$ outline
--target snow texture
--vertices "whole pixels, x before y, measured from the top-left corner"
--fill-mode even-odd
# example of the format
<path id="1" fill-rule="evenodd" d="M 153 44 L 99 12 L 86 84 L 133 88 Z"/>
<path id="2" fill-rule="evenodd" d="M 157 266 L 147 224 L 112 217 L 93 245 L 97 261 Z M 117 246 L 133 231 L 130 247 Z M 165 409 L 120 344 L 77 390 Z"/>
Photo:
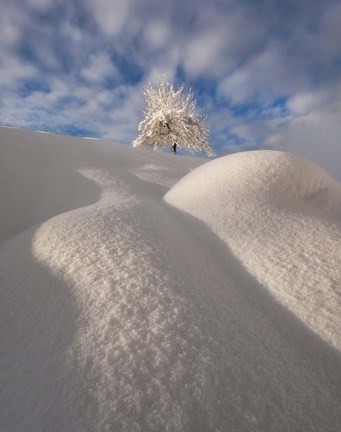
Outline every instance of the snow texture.
<path id="1" fill-rule="evenodd" d="M 182 179 L 165 197 L 166 201 L 202 220 L 222 239 L 250 273 L 277 299 L 322 338 L 339 350 L 341 346 L 341 185 L 313 163 L 288 153 L 272 151 L 256 151 L 240 153 L 215 160 Z"/>
<path id="2" fill-rule="evenodd" d="M 159 154 L 110 143 L 0 128 L 0 288 L 1 292 L 0 313 L 0 423 L 2 432 L 203 431 L 315 431 L 338 432 L 341 426 L 340 293 L 340 186 L 317 167 L 292 155 L 272 152 L 253 152 L 231 156 L 207 163 L 200 159 Z"/>

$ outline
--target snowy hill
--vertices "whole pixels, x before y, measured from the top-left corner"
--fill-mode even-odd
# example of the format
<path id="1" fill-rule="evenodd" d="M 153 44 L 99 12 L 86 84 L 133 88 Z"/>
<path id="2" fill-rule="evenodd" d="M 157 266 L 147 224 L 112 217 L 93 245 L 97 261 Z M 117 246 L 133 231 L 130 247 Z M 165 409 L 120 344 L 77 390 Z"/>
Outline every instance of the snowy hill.
<path id="1" fill-rule="evenodd" d="M 139 150 L 102 141 L 71 138 L 4 128 L 0 128 L 0 288 L 1 292 L 0 315 L 1 352 L 0 361 L 0 425 L 3 432 L 72 431 L 285 431 L 339 431 L 341 427 L 340 235 L 341 231 L 341 186 L 317 167 L 292 155 L 274 152 L 251 152 L 226 157 L 204 164 L 204 160 Z"/>
<path id="2" fill-rule="evenodd" d="M 177 183 L 166 195 L 166 201 L 202 220 L 222 239 L 250 273 L 282 303 L 320 336 L 341 351 L 341 223 L 341 185 L 314 164 L 291 154 L 272 151 L 256 151 L 237 154 L 218 159 L 196 170 Z"/>

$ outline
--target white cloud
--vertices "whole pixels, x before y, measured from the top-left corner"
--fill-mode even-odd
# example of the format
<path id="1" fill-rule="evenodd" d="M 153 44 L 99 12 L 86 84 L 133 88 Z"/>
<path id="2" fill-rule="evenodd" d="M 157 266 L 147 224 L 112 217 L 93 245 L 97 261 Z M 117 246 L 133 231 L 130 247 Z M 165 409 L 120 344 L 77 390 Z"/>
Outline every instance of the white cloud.
<path id="1" fill-rule="evenodd" d="M 172 43 L 171 29 L 169 27 L 168 23 L 164 21 L 158 20 L 154 20 L 146 24 L 144 31 L 143 36 L 145 40 L 147 51 L 158 50 Z"/>
<path id="2" fill-rule="evenodd" d="M 322 49 L 322 54 L 329 57 L 337 56 L 341 55 L 340 43 L 341 39 L 341 4 L 337 3 L 328 8 L 325 13 L 322 20 L 320 31 L 320 37 Z"/>
<path id="3" fill-rule="evenodd" d="M 115 36 L 119 34 L 123 29 L 129 19 L 129 13 L 130 15 L 132 0 L 87 0 L 88 7 L 92 12 L 96 19 L 97 23 L 102 31 L 109 36 Z"/>
<path id="4" fill-rule="evenodd" d="M 222 61 L 224 57 L 223 52 L 225 44 L 224 32 L 216 29 L 210 29 L 200 34 L 194 38 L 187 44 L 185 57 L 184 58 L 184 65 L 187 73 L 191 76 L 209 75 L 211 76 L 217 73 L 221 67 Z"/>
<path id="5" fill-rule="evenodd" d="M 300 154 L 314 161 L 323 167 L 341 181 L 341 175 L 340 171 L 341 163 L 341 132 L 340 117 L 341 111 L 339 111 L 337 116 L 330 113 L 321 112 L 308 115 L 304 117 L 292 120 L 285 130 L 279 136 L 275 147 L 278 148 Z"/>
<path id="6" fill-rule="evenodd" d="M 264 50 L 253 58 L 251 60 L 221 81 L 218 88 L 218 92 L 223 96 L 231 100 L 235 103 L 243 103 L 253 101 L 265 102 L 284 95 L 292 94 L 301 88 L 306 88 L 307 80 L 303 70 L 296 65 L 294 59 L 290 59 L 286 52 L 286 47 L 281 43 L 270 43 Z"/>
<path id="7" fill-rule="evenodd" d="M 111 60 L 108 54 L 103 52 L 98 54 L 91 56 L 87 65 L 87 66 L 82 69 L 80 75 L 88 81 L 94 83 L 98 83 L 102 82 L 106 78 L 118 79 L 120 74 L 118 70 Z"/>
<path id="8" fill-rule="evenodd" d="M 236 66 L 242 57 L 251 52 L 257 45 L 264 36 L 264 27 L 260 19 L 253 13 L 249 9 L 239 6 L 232 9 L 227 13 L 221 14 L 217 11 L 211 9 L 203 10 L 199 27 L 185 42 L 184 56 L 183 60 L 185 68 L 188 74 L 193 77 L 202 76 L 216 77 L 231 72 Z"/>
<path id="9" fill-rule="evenodd" d="M 55 4 L 55 0 L 27 0 L 28 4 L 33 7 L 39 9 L 44 9 L 52 6 Z"/>
<path id="10" fill-rule="evenodd" d="M 300 154 L 314 161 L 323 167 L 341 181 L 341 124 L 340 120 L 341 116 L 341 80 L 336 85 L 327 87 L 317 91 L 299 95 L 294 97 L 289 101 L 288 106 L 291 110 L 291 114 L 284 125 L 277 129 L 268 137 L 267 144 L 275 148 L 293 152 Z"/>
<path id="11" fill-rule="evenodd" d="M 61 31 L 63 35 L 67 37 L 71 40 L 73 44 L 78 45 L 84 40 L 84 35 L 81 29 L 68 21 L 66 21 L 62 24 L 61 29 Z"/>
<path id="12" fill-rule="evenodd" d="M 6 14 L 1 14 L 0 23 L 0 44 L 5 46 L 12 45 L 18 41 L 20 35 L 19 28 L 11 21 L 10 17 Z"/>
<path id="13" fill-rule="evenodd" d="M 34 78 L 38 76 L 38 70 L 32 65 L 19 59 L 19 58 L 7 52 L 6 57 L 0 58 L 0 87 L 16 89 L 20 83 L 20 80 L 26 79 L 25 80 Z"/>
<path id="14" fill-rule="evenodd" d="M 297 94 L 291 98 L 288 102 L 288 108 L 293 114 L 298 115 L 306 115 L 319 108 L 323 103 L 326 96 L 325 94 L 309 92 L 310 93 L 301 93 Z"/>
<path id="15" fill-rule="evenodd" d="M 141 84 L 141 87 L 148 83 L 154 83 L 159 81 L 161 77 L 165 77 L 168 80 L 174 80 L 176 75 L 177 67 L 179 63 L 180 51 L 177 46 L 170 46 L 163 52 L 162 56 L 164 60 L 160 62 L 157 58 L 148 65 L 146 65 L 147 73 L 144 80 Z"/>
<path id="16" fill-rule="evenodd" d="M 15 4 L 11 3 L 6 4 L 6 3 L 1 7 L 0 20 L 0 48 L 4 49 L 8 49 L 13 47 L 19 40 L 21 36 L 23 23 L 25 22 L 26 17 L 24 11 L 16 6 Z M 4 58 L 6 54 L 6 51 L 1 53 L 1 57 Z"/>

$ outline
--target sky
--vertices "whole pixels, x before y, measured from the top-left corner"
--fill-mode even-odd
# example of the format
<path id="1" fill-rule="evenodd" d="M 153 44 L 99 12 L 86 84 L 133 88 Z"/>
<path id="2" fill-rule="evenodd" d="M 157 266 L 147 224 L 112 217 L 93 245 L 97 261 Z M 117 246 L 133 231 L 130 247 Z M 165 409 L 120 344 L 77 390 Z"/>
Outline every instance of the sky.
<path id="1" fill-rule="evenodd" d="M 72 135 L 100 137 L 128 144 L 138 135 L 138 125 L 143 117 L 143 87 L 163 77 L 192 89 L 200 110 L 207 114 L 210 128 L 209 142 L 219 156 L 239 151 L 258 149 L 278 149 L 301 154 L 317 162 L 341 180 L 339 173 L 341 164 L 341 4 L 339 0 L 163 0 L 0 0 L 0 124 Z"/>

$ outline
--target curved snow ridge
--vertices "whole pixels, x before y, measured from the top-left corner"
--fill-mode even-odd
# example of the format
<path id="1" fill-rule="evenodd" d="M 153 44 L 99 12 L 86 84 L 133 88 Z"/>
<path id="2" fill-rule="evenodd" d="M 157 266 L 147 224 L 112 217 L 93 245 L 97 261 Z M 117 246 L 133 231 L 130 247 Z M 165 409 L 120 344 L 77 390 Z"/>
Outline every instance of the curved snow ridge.
<path id="1" fill-rule="evenodd" d="M 90 430 L 104 431 L 112 428 L 121 431 L 138 430 L 196 430 L 196 422 L 205 422 L 200 413 L 208 410 L 205 405 L 210 403 L 212 412 L 216 403 L 215 396 L 206 390 L 209 386 L 212 357 L 207 341 L 205 319 L 178 287 L 178 282 L 165 254 L 156 257 L 155 247 L 159 241 L 150 223 L 142 216 L 146 211 L 129 189 L 121 189 L 119 194 L 104 187 L 102 198 L 98 203 L 58 215 L 45 223 L 36 231 L 32 247 L 35 258 L 53 274 L 62 277 L 71 291 L 79 312 L 72 344 L 67 352 L 67 365 L 77 372 L 78 377 L 73 377 L 73 391 L 70 397 L 74 404 L 86 405 L 86 401 L 73 402 L 73 394 L 84 394 L 84 398 L 90 400 L 96 414 L 86 414 Z M 82 390 L 82 375 L 84 380 L 91 383 L 90 389 Z M 216 422 L 207 413 L 207 423 Z M 101 179 L 102 185 L 111 183 L 109 179 Z M 96 172 L 87 172 L 93 179 Z M 85 430 L 77 423 L 77 430 Z M 191 409 L 197 414 L 191 418 Z"/>
<path id="2" fill-rule="evenodd" d="M 106 170 L 88 169 L 78 170 L 82 175 L 95 183 L 101 190 L 101 198 L 95 203 L 56 215 L 37 228 L 32 243 L 32 253 L 36 261 L 56 278 L 60 278 L 68 288 L 76 311 L 72 342 L 65 353 L 65 369 L 73 371 L 70 387 L 69 402 L 83 412 L 89 425 L 86 429 L 77 418 L 71 418 L 76 430 L 105 430 L 113 429 L 123 431 L 138 430 L 196 430 L 196 422 L 216 423 L 217 419 L 209 417 L 217 404 L 217 397 L 208 390 L 213 360 L 204 311 L 198 311 L 192 299 L 183 294 L 184 287 L 179 288 L 179 281 L 166 253 L 158 253 L 167 246 L 161 247 L 158 232 L 153 229 L 153 218 L 162 219 L 158 215 L 159 205 L 152 211 L 148 210 L 157 197 L 145 193 L 144 199 L 140 196 L 145 190 L 135 179 L 134 173 L 128 174 L 116 166 L 114 175 Z M 87 389 L 81 389 L 84 381 L 91 384 Z M 89 400 L 94 412 L 88 411 Z M 152 201 L 145 204 L 147 198 Z"/>
<path id="3" fill-rule="evenodd" d="M 292 154 L 273 151 L 255 151 L 235 154 L 217 159 L 196 169 L 179 181 L 165 196 L 166 202 L 202 220 L 228 245 L 234 255 L 238 257 L 249 272 L 259 280 L 274 296 L 318 335 L 340 350 L 341 346 L 341 327 L 339 314 L 341 307 L 341 185 L 315 164 Z"/>

